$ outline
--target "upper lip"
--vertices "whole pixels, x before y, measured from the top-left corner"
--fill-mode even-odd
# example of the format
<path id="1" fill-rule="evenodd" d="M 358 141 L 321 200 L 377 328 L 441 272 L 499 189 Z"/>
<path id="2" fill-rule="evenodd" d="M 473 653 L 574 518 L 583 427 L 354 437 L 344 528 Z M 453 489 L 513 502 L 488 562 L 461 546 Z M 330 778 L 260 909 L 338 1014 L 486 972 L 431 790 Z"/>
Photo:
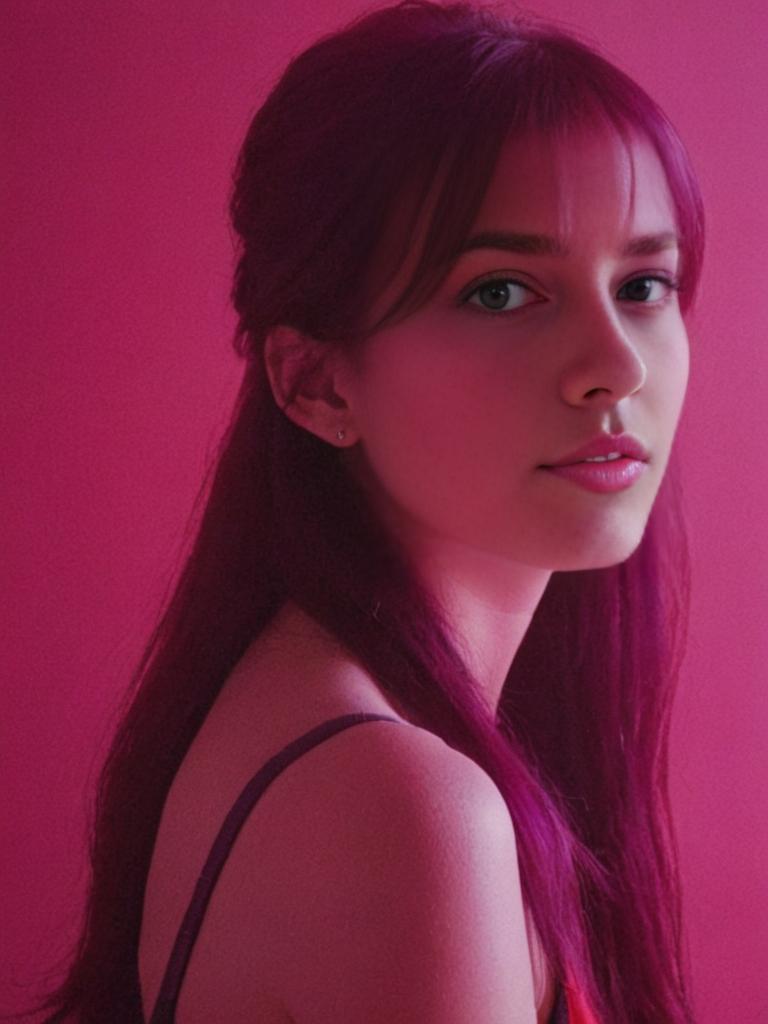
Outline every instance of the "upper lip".
<path id="1" fill-rule="evenodd" d="M 642 461 L 648 461 L 650 456 L 648 451 L 641 441 L 633 435 L 626 433 L 617 435 L 609 434 L 601 434 L 584 446 L 566 455 L 554 462 L 546 464 L 546 468 L 573 464 L 597 456 L 605 456 L 618 452 L 623 456 Z"/>

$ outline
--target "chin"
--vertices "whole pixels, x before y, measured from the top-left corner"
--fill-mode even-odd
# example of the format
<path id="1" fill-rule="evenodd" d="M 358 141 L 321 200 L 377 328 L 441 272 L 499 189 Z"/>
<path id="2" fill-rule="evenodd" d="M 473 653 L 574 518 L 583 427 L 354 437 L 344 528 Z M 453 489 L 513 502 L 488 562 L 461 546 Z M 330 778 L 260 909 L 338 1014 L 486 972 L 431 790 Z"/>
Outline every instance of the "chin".
<path id="1" fill-rule="evenodd" d="M 619 564 L 627 560 L 637 549 L 642 540 L 645 527 L 644 521 L 642 527 L 632 530 L 626 529 L 607 536 L 595 530 L 588 542 L 581 545 L 571 545 L 570 551 L 564 553 L 563 561 L 567 563 L 556 567 L 563 570 L 581 570 L 605 568 Z"/>
<path id="2" fill-rule="evenodd" d="M 634 553 L 642 541 L 648 519 L 648 515 L 629 515 L 625 509 L 621 514 L 599 521 L 591 517 L 576 524 L 562 521 L 533 548 L 529 547 L 528 555 L 536 553 L 534 558 L 526 559 L 531 564 L 536 563 L 553 571 L 574 571 L 605 568 L 622 563 Z"/>

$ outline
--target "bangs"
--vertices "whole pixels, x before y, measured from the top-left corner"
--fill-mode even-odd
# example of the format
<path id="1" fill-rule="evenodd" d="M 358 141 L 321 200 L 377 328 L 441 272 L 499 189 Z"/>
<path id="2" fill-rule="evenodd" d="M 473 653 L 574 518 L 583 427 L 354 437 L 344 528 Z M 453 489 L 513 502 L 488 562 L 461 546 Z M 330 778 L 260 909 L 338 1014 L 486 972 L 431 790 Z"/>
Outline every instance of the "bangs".
<path id="1" fill-rule="evenodd" d="M 565 89 L 562 109 L 556 109 L 551 91 L 527 80 L 525 91 L 511 80 L 510 69 L 496 65 L 495 72 L 505 71 L 504 81 L 492 82 L 497 91 L 492 103 L 479 89 L 473 105 L 467 102 L 461 124 L 445 150 L 422 164 L 422 172 L 410 176 L 390 203 L 384 232 L 371 259 L 367 287 L 370 297 L 368 326 L 361 334 L 365 337 L 402 321 L 425 305 L 439 289 L 472 230 L 504 145 L 527 137 L 543 138 L 548 146 L 558 194 L 558 232 L 567 236 L 571 217 L 567 200 L 568 149 L 581 134 L 602 134 L 607 142 L 620 145 L 629 170 L 628 219 L 634 215 L 636 186 L 633 141 L 643 136 L 636 126 L 609 109 L 596 94 L 582 85 L 581 103 L 573 103 L 573 93 Z M 396 279 L 405 277 L 406 282 L 392 300 Z M 554 68 L 540 83 L 547 87 Z M 529 101 L 523 106 L 518 99 L 522 94 Z"/>

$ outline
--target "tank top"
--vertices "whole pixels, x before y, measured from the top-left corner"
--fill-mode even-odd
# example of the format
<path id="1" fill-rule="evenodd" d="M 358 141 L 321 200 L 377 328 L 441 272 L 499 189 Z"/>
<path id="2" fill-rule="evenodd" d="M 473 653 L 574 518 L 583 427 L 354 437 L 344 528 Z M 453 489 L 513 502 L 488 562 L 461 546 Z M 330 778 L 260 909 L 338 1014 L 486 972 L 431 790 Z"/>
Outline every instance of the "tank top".
<path id="1" fill-rule="evenodd" d="M 254 805 L 273 780 L 294 761 L 320 743 L 346 728 L 369 721 L 390 721 L 402 724 L 399 719 L 386 715 L 358 712 L 332 719 L 320 724 L 290 743 L 270 759 L 247 783 L 227 815 L 210 851 L 197 883 L 174 944 L 149 1024 L 174 1024 L 176 1007 L 184 977 L 195 941 L 200 930 L 207 906 L 220 873 L 238 834 Z M 578 990 L 568 979 L 565 984 L 557 982 L 555 1003 L 546 1024 L 598 1024 Z"/>

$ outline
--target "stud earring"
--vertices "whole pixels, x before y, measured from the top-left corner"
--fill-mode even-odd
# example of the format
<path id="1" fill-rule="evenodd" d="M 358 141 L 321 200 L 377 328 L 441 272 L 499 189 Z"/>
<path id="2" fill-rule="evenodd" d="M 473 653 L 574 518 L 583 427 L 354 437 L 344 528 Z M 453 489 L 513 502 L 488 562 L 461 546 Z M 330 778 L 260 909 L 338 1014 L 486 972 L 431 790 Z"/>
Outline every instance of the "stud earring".
<path id="1" fill-rule="evenodd" d="M 336 434 L 338 440 L 343 440 L 345 436 L 345 431 L 343 430 L 338 430 Z"/>

